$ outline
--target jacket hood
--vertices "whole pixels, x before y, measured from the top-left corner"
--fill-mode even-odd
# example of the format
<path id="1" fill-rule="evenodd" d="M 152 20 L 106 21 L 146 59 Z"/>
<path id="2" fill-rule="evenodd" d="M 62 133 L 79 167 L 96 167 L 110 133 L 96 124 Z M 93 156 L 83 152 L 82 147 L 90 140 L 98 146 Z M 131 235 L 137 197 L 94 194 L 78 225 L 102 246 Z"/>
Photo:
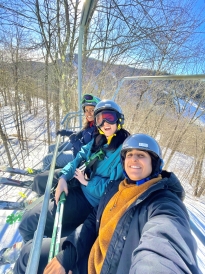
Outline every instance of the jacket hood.
<path id="1" fill-rule="evenodd" d="M 176 193 L 177 196 L 183 201 L 185 197 L 185 191 L 181 184 L 179 180 L 174 173 L 163 170 L 161 174 L 162 176 L 162 180 L 158 183 L 162 183 L 164 184 L 164 188 L 166 188 L 170 190 L 175 193 Z"/>

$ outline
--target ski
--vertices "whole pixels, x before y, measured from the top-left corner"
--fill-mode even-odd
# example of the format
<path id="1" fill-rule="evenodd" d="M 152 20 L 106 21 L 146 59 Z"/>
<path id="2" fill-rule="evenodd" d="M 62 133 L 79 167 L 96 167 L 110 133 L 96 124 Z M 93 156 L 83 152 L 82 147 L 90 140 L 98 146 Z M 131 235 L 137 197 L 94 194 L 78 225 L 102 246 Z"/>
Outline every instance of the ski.
<path id="1" fill-rule="evenodd" d="M 0 171 L 2 172 L 6 172 L 8 173 L 17 174 L 31 176 L 35 176 L 37 174 L 42 172 L 42 170 L 29 168 L 24 169 L 14 168 L 6 166 L 0 166 Z"/>
<path id="2" fill-rule="evenodd" d="M 0 184 L 2 184 L 12 186 L 26 188 L 31 189 L 32 183 L 33 185 L 33 180 L 29 180 L 23 181 L 18 180 L 4 177 L 0 177 Z"/>
<path id="3" fill-rule="evenodd" d="M 16 202 L 6 201 L 0 200 L 0 210 L 21 210 L 25 209 L 25 203 L 23 202 Z"/>

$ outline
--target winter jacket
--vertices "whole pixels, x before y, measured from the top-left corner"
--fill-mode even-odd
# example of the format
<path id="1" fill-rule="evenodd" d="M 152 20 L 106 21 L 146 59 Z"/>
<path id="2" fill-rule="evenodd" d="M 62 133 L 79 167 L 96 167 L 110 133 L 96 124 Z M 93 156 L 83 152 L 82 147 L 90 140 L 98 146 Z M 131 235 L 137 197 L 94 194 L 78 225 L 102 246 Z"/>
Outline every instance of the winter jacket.
<path id="1" fill-rule="evenodd" d="M 107 150 L 107 144 L 102 147 L 105 152 L 105 156 L 104 160 L 98 161 L 96 169 L 93 175 L 91 172 L 91 178 L 88 182 L 87 187 L 81 184 L 81 188 L 85 196 L 92 206 L 96 207 L 99 203 L 99 201 L 104 192 L 106 187 L 110 180 L 118 179 L 122 180 L 124 176 L 123 177 L 123 172 L 120 160 L 120 155 L 121 145 L 115 151 Z M 68 163 L 61 171 L 60 174 L 66 181 L 70 180 L 74 175 L 75 170 L 85 161 L 87 161 L 90 157 L 92 155 L 91 150 L 94 140 L 94 139 L 86 145 L 82 147 L 78 153 L 73 161 Z"/>
<path id="2" fill-rule="evenodd" d="M 183 273 L 196 274 L 201 272 L 198 268 L 196 258 L 196 243 L 190 231 L 189 219 L 187 211 L 182 201 L 184 196 L 184 191 L 177 177 L 172 173 L 163 171 L 161 180 L 147 190 L 128 208 L 123 216 L 118 223 L 108 248 L 105 260 L 101 270 L 101 274 L 121 274 L 128 273 L 132 274 L 171 273 Z M 97 237 L 100 225 L 100 220 L 104 209 L 110 199 L 118 190 L 119 180 L 110 182 L 103 196 L 100 201 L 98 208 L 93 211 L 82 225 L 78 227 L 76 231 L 70 235 L 64 243 L 64 248 L 71 243 L 76 248 L 77 255 L 77 266 L 82 268 L 81 262 L 87 260 L 89 253 L 94 242 Z M 77 273 L 75 269 L 73 273 Z"/>
<path id="3" fill-rule="evenodd" d="M 92 140 L 94 132 L 95 132 L 96 128 L 95 126 L 91 126 L 93 127 L 88 127 L 85 129 L 77 133 L 73 133 L 69 138 L 70 138 L 70 142 L 71 142 L 73 146 L 73 150 L 74 158 L 80 150 L 82 146 L 86 145 L 87 144 Z"/>

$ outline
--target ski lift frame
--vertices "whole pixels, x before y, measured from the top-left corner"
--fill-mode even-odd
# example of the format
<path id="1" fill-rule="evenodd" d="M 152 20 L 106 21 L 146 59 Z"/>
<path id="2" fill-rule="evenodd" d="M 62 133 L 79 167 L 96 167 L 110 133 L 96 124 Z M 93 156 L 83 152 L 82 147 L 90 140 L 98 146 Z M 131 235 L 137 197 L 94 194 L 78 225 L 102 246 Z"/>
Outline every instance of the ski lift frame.
<path id="1" fill-rule="evenodd" d="M 149 76 L 134 76 L 126 77 L 122 78 L 118 84 L 118 86 L 112 98 L 112 100 L 115 100 L 118 93 L 122 86 L 125 81 L 142 80 L 202 80 L 204 79 L 205 81 L 205 74 L 200 74 L 198 75 L 167 75 Z"/>

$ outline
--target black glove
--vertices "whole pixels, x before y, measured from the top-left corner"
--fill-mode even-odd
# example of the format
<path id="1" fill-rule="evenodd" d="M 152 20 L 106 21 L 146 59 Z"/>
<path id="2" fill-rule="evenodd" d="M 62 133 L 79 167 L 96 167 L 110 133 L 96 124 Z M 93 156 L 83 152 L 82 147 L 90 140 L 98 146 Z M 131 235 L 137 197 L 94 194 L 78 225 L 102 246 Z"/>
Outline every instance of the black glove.
<path id="1" fill-rule="evenodd" d="M 71 135 L 70 138 L 69 138 L 71 143 L 74 143 L 76 140 L 76 134 L 75 133 Z"/>
<path id="2" fill-rule="evenodd" d="M 73 131 L 65 130 L 58 130 L 56 134 L 59 135 L 60 134 L 62 136 L 68 136 L 69 137 L 72 133 L 73 135 Z"/>

